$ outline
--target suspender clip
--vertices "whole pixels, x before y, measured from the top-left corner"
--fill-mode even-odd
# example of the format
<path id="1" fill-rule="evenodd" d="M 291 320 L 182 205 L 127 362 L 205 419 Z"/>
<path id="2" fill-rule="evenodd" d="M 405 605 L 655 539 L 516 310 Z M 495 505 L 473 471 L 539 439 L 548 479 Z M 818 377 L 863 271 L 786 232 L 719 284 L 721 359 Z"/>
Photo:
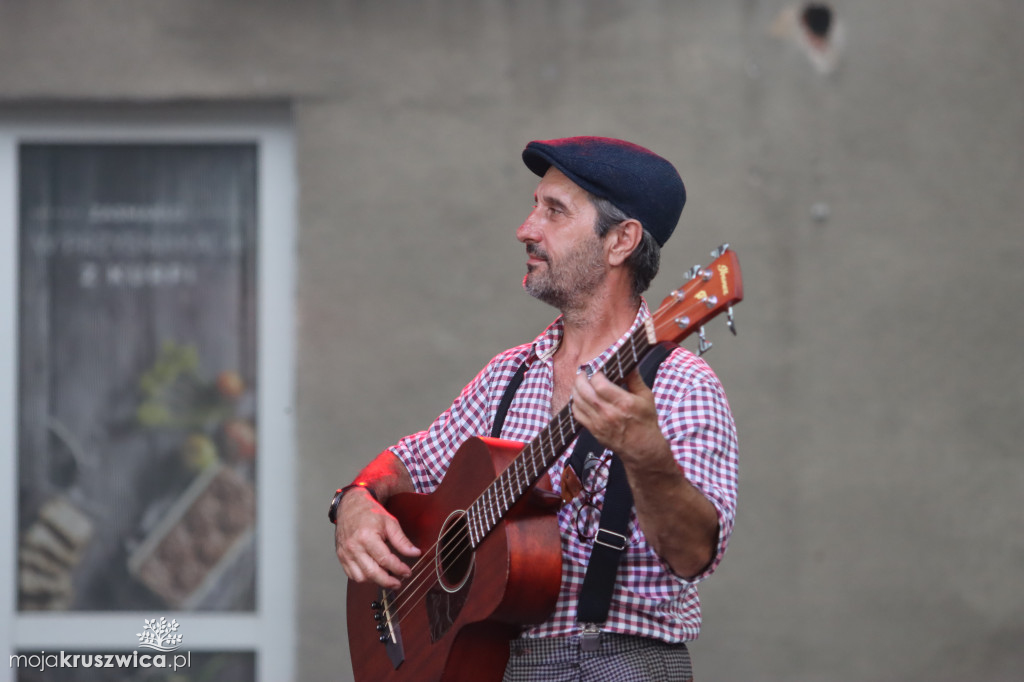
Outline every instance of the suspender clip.
<path id="1" fill-rule="evenodd" d="M 585 652 L 597 652 L 600 648 L 601 627 L 595 623 L 584 623 L 581 638 L 581 650 Z"/>

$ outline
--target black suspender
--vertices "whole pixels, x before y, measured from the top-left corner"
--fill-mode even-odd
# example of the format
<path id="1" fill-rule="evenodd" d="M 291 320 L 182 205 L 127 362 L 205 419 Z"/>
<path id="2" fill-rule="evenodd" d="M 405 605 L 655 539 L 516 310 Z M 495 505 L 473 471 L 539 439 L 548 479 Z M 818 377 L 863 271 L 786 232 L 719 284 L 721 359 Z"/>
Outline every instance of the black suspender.
<path id="1" fill-rule="evenodd" d="M 580 593 L 577 611 L 577 621 L 585 626 L 581 646 L 584 651 L 595 651 L 599 645 L 600 625 L 606 621 L 616 580 L 619 563 L 628 546 L 628 527 L 633 501 L 624 466 L 619 458 L 612 456 L 599 526 Z M 647 385 L 652 388 L 660 364 L 677 347 L 673 342 L 662 342 L 651 349 L 640 362 L 638 370 Z M 584 481 L 584 465 L 588 452 L 600 457 L 604 449 L 588 430 L 584 430 L 577 441 L 570 462 L 580 480 Z"/>
<path id="2" fill-rule="evenodd" d="M 624 467 L 618 457 L 612 456 L 599 527 L 578 602 L 577 621 L 585 625 L 582 645 L 585 650 L 593 650 L 598 646 L 599 627 L 607 618 L 620 560 L 628 545 L 628 525 L 633 502 Z M 662 342 L 652 348 L 640 362 L 638 369 L 647 386 L 652 387 L 660 364 L 678 346 L 670 342 Z M 570 463 L 580 480 L 584 480 L 584 464 L 589 453 L 600 456 L 604 449 L 588 430 L 583 430 L 577 440 Z M 519 368 L 504 393 L 492 429 L 491 437 L 499 437 L 507 411 L 526 370 L 525 362 Z"/>
<path id="3" fill-rule="evenodd" d="M 522 381 L 527 368 L 525 361 L 518 369 L 512 378 L 504 393 L 492 426 L 491 437 L 495 438 L 499 438 L 507 413 L 513 399 L 515 393 Z"/>

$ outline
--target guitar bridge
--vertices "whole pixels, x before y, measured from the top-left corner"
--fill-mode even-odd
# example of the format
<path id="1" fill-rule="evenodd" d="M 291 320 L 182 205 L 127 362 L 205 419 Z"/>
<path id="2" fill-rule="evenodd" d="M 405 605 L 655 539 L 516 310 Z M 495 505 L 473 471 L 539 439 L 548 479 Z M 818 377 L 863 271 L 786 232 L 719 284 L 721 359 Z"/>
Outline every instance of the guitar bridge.
<path id="1" fill-rule="evenodd" d="M 371 607 L 374 611 L 373 619 L 377 623 L 376 629 L 379 634 L 379 641 L 385 645 L 387 655 L 395 670 L 404 662 L 404 649 L 402 643 L 400 625 L 398 619 L 392 612 L 391 607 L 394 593 L 382 589 L 378 600 L 371 603 Z"/>

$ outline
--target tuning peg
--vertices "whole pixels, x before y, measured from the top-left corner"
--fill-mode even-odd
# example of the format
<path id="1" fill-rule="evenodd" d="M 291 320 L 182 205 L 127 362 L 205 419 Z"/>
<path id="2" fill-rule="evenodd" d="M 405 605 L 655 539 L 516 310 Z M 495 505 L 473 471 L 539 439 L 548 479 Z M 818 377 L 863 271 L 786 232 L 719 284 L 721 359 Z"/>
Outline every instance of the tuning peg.
<path id="1" fill-rule="evenodd" d="M 698 346 L 698 355 L 701 356 L 709 350 L 714 345 L 707 340 L 704 327 L 700 326 L 698 334 L 699 343 Z"/>
<path id="2" fill-rule="evenodd" d="M 716 259 L 728 251 L 730 247 L 729 243 L 724 243 L 717 248 L 711 251 L 711 257 Z"/>
<path id="3" fill-rule="evenodd" d="M 733 335 L 737 335 L 733 308 L 730 304 L 727 309 L 727 323 L 729 328 Z"/>
<path id="4" fill-rule="evenodd" d="M 690 279 L 700 278 L 707 283 L 713 276 L 712 271 L 703 267 L 704 266 L 698 264 L 690 268 L 687 273 L 687 278 Z"/>

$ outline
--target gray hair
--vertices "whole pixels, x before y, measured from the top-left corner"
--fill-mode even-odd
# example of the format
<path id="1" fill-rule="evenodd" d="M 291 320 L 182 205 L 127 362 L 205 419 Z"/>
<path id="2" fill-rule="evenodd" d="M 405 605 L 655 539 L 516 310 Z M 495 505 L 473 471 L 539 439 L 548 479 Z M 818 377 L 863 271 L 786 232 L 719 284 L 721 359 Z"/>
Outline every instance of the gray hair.
<path id="1" fill-rule="evenodd" d="M 633 277 L 632 295 L 638 300 L 642 293 L 647 290 L 651 282 L 658 272 L 660 265 L 660 247 L 650 233 L 644 228 L 641 241 L 628 257 L 626 263 L 631 269 Z M 591 195 L 590 199 L 597 212 L 597 217 L 595 221 L 595 231 L 602 240 L 612 228 L 631 218 L 606 199 Z"/>

